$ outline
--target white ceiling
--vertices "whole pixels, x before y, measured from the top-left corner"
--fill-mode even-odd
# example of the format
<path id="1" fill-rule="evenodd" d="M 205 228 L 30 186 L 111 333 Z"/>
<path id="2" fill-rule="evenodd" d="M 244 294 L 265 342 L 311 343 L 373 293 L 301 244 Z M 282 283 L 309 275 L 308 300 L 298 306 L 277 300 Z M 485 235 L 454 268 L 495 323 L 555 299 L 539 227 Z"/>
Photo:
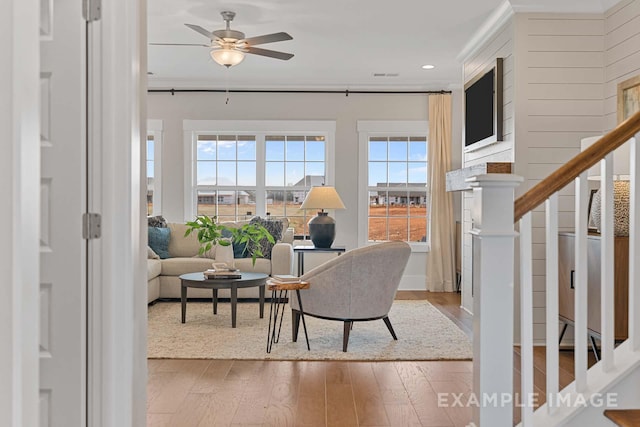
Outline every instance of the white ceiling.
<path id="1" fill-rule="evenodd" d="M 292 36 L 293 40 L 262 45 L 260 47 L 296 54 L 289 62 L 255 55 L 247 55 L 242 63 L 228 70 L 212 61 L 206 47 L 176 46 L 148 46 L 149 88 L 318 89 L 440 90 L 461 86 L 461 65 L 455 58 L 481 25 L 505 0 L 230 0 L 148 0 L 148 42 L 175 43 L 208 43 L 207 39 L 186 27 L 184 23 L 197 24 L 209 30 L 221 29 L 225 26 L 219 12 L 228 9 L 237 13 L 231 28 L 245 33 L 246 37 L 284 31 Z M 619 0 L 510 0 L 515 11 L 602 12 Z M 374 73 L 398 74 L 398 77 L 373 77 Z M 432 70 L 422 70 L 424 63 L 437 66 Z"/>

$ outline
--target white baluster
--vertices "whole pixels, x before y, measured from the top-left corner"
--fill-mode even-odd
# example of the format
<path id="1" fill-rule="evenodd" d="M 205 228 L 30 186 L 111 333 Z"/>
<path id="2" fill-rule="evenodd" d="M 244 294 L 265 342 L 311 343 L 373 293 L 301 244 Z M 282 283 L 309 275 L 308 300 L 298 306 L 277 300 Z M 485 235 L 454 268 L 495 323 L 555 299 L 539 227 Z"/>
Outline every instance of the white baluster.
<path id="1" fill-rule="evenodd" d="M 613 369 L 614 361 L 614 272 L 613 268 L 614 258 L 614 232 L 613 191 L 613 153 L 609 153 L 601 162 L 601 253 L 601 358 L 605 372 Z"/>
<path id="2" fill-rule="evenodd" d="M 575 283 L 575 345 L 574 350 L 576 391 L 583 392 L 587 389 L 586 379 L 588 348 L 587 315 L 587 297 L 588 293 L 587 278 L 587 225 L 588 193 L 587 172 L 583 172 L 575 181 Z"/>
<path id="3" fill-rule="evenodd" d="M 559 309 L 558 284 L 559 272 L 558 261 L 559 257 L 558 248 L 558 194 L 556 193 L 549 198 L 546 202 L 546 388 L 547 400 L 555 399 L 559 391 L 559 333 L 558 329 Z M 546 406 L 550 414 L 557 408 L 550 404 Z"/>
<path id="4" fill-rule="evenodd" d="M 533 379 L 533 303 L 532 266 L 532 215 L 529 211 L 520 221 L 520 301 L 521 323 L 521 396 L 522 401 L 521 412 L 522 425 L 526 427 L 533 425 L 533 409 L 532 401 L 534 388 Z"/>
<path id="5" fill-rule="evenodd" d="M 515 234 L 513 219 L 514 188 L 522 182 L 522 177 L 505 174 L 488 174 L 468 178 L 474 194 L 472 218 L 473 222 L 473 257 L 474 321 L 473 392 L 480 403 L 486 398 L 513 396 L 513 357 L 514 289 L 514 244 Z M 513 405 L 489 404 L 473 408 L 473 422 L 479 426 L 504 426 L 513 424 Z"/>

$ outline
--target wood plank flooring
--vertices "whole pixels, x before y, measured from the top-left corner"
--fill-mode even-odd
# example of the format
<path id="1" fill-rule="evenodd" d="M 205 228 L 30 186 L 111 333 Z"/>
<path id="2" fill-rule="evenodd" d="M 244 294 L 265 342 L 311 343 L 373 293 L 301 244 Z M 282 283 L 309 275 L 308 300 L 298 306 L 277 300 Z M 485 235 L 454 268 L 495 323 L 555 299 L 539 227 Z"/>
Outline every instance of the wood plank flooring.
<path id="1" fill-rule="evenodd" d="M 467 426 L 471 420 L 471 409 L 453 405 L 453 395 L 468 396 L 471 391 L 472 377 L 472 361 L 396 362 L 278 361 L 149 359 L 147 412 L 148 426 L 158 427 L 211 426 Z M 399 292 L 398 299 L 427 299 L 470 335 L 472 327 L 471 316 L 459 308 L 460 296 L 454 293 Z M 444 393 L 449 407 L 438 403 L 438 393 Z"/>
<path id="2" fill-rule="evenodd" d="M 384 362 L 202 360 L 151 360 L 148 364 L 148 427 L 212 426 L 467 426 L 471 420 L 471 408 L 461 407 L 454 399 L 465 402 L 472 390 L 472 361 Z M 398 293 L 397 299 L 427 299 L 472 338 L 472 316 L 460 308 L 460 295 L 455 293 L 437 293 L 407 291 Z M 545 347 L 534 347 L 534 384 L 540 406 L 545 402 L 546 363 Z M 559 385 L 561 390 L 574 380 L 574 360 L 572 351 L 562 350 L 559 354 Z M 514 350 L 514 390 L 520 391 L 520 350 L 518 346 Z M 520 410 L 517 406 L 514 410 L 514 424 L 520 421 Z M 589 367 L 596 362 L 590 352 Z"/>

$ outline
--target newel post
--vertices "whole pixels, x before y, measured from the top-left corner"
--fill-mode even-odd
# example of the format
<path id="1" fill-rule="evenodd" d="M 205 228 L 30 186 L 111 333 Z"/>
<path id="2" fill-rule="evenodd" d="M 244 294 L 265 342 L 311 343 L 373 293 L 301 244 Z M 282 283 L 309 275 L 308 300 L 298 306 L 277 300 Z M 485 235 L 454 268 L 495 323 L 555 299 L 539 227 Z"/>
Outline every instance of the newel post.
<path id="1" fill-rule="evenodd" d="M 514 190 L 523 181 L 523 177 L 507 174 L 486 174 L 472 177 L 467 180 L 473 190 L 472 221 L 473 284 L 473 398 L 478 399 L 473 405 L 473 420 L 476 425 L 482 427 L 513 425 L 513 342 L 514 320 L 514 241 L 517 234 L 514 228 Z"/>

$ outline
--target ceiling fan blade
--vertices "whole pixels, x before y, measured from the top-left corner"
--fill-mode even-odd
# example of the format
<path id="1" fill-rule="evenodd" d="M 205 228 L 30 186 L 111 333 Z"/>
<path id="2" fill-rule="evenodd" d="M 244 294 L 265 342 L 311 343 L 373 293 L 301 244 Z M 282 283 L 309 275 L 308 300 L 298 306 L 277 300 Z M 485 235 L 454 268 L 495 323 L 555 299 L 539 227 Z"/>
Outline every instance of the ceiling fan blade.
<path id="1" fill-rule="evenodd" d="M 200 26 L 192 24 L 187 24 L 185 23 L 184 25 L 197 32 L 205 36 L 209 39 L 213 40 L 218 38 L 211 32 L 207 30 Z"/>
<path id="2" fill-rule="evenodd" d="M 166 46 L 192 46 L 207 47 L 211 47 L 210 45 L 204 44 L 199 44 L 179 43 L 149 43 L 149 45 Z"/>
<path id="3" fill-rule="evenodd" d="M 249 38 L 239 41 L 239 43 L 245 43 L 250 46 L 281 41 L 291 40 L 293 39 L 288 33 L 284 32 L 275 33 L 259 36 Z"/>
<path id="4" fill-rule="evenodd" d="M 253 54 L 284 60 L 288 60 L 294 56 L 294 54 L 287 53 L 270 50 L 252 47 L 246 47 L 243 51 Z"/>

